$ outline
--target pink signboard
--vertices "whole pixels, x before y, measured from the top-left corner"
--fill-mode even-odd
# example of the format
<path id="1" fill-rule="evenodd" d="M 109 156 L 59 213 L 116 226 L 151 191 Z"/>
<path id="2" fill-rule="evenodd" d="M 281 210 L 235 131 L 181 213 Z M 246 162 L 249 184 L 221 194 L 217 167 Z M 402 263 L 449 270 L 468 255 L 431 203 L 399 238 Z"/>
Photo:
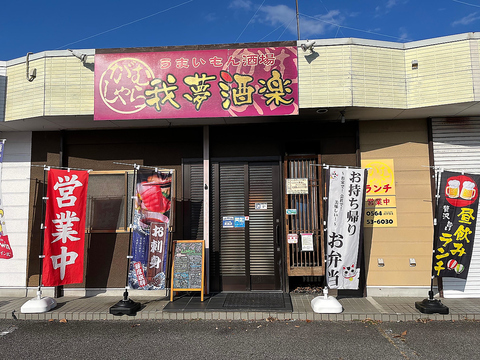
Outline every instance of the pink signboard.
<path id="1" fill-rule="evenodd" d="M 297 53 L 296 47 L 276 47 L 270 48 L 233 49 L 159 52 L 99 54 L 95 55 L 95 96 L 94 119 L 99 120 L 179 118 L 257 116 L 298 115 L 298 86 Z"/>

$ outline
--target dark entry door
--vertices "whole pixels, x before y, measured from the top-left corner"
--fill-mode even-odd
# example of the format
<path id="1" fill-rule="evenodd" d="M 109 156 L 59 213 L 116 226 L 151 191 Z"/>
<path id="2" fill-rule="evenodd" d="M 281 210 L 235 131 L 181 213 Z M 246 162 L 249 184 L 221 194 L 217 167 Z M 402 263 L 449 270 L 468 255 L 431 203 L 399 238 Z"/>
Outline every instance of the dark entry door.
<path id="1" fill-rule="evenodd" d="M 279 164 L 274 162 L 214 162 L 212 172 L 212 244 L 218 254 L 214 264 L 216 268 L 212 274 L 217 280 L 219 289 L 225 291 L 281 290 L 281 242 L 280 237 L 281 225 L 280 221 L 281 217 L 280 171 Z"/>

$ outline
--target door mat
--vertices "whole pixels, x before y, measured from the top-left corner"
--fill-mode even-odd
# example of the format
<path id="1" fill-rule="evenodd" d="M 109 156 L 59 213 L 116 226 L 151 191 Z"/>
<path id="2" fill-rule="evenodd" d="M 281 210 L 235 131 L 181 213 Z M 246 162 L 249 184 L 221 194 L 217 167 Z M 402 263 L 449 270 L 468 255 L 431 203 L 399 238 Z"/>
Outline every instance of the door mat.
<path id="1" fill-rule="evenodd" d="M 293 308 L 289 293 L 222 293 L 206 295 L 202 303 L 199 293 L 192 295 L 184 295 L 176 297 L 173 301 L 168 303 L 162 310 L 166 312 L 187 312 L 210 311 L 220 311 L 233 312 L 242 310 L 247 311 L 267 311 L 292 312 Z"/>
<path id="2" fill-rule="evenodd" d="M 291 309 L 291 302 L 289 294 L 279 293 L 227 293 L 223 306 L 225 309 L 249 309 L 247 310 L 259 309 L 286 310 Z"/>

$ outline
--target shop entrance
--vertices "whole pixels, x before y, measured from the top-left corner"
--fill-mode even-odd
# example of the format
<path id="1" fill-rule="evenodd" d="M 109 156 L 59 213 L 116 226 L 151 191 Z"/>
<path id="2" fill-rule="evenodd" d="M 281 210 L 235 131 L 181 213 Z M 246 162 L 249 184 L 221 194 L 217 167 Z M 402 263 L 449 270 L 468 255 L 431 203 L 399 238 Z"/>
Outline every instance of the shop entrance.
<path id="1" fill-rule="evenodd" d="M 281 271 L 281 218 L 280 167 L 278 162 L 263 162 L 242 161 L 238 162 L 212 162 L 211 202 L 212 206 L 211 217 L 212 221 L 211 236 L 211 244 L 214 256 L 210 258 L 212 287 L 224 291 L 277 290 L 282 290 Z"/>

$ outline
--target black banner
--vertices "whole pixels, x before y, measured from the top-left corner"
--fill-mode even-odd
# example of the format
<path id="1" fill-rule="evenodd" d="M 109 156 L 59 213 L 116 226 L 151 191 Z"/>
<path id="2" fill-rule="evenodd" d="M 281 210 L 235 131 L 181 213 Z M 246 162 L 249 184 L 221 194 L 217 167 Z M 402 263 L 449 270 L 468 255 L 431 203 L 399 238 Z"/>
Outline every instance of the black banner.
<path id="1" fill-rule="evenodd" d="M 439 200 L 436 212 L 437 225 L 435 226 L 434 237 L 435 235 L 434 247 L 433 275 L 439 277 L 454 277 L 466 279 L 467 277 L 472 254 L 478 208 L 478 185 L 480 182 L 480 175 L 463 174 L 445 171 L 441 175 L 441 181 L 439 191 Z"/>

